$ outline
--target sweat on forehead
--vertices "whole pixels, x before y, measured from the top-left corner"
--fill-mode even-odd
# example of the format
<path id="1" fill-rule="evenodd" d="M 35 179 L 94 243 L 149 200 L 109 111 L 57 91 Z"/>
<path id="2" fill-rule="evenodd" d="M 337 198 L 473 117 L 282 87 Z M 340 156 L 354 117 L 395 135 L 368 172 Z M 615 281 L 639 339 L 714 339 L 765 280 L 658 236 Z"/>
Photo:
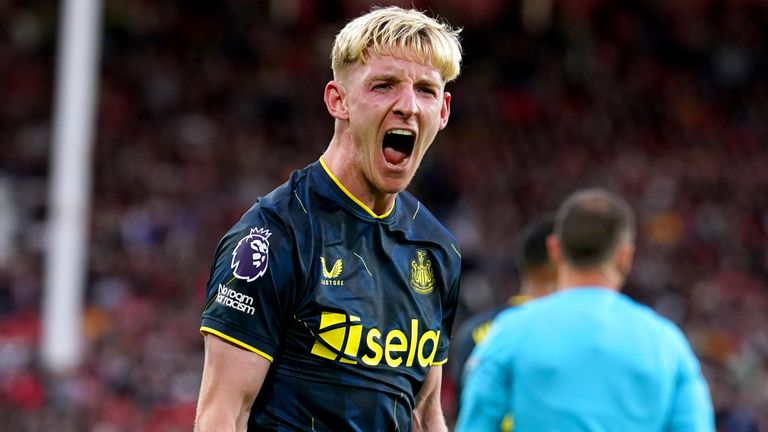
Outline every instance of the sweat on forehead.
<path id="1" fill-rule="evenodd" d="M 397 7 L 376 9 L 350 22 L 337 34 L 331 54 L 331 63 L 335 78 L 355 64 L 364 63 L 372 55 L 386 55 L 409 60 L 414 60 L 431 66 L 438 70 L 446 83 L 457 77 L 460 71 L 461 51 L 458 35 L 460 31 L 414 10 L 407 10 Z"/>

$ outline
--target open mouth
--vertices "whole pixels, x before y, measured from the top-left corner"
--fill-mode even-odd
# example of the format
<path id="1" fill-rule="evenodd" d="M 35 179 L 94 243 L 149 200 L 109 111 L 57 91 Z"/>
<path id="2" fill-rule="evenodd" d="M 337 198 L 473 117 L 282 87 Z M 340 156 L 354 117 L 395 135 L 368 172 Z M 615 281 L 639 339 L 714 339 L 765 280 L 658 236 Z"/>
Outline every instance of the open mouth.
<path id="1" fill-rule="evenodd" d="M 385 159 L 387 163 L 394 165 L 400 165 L 410 156 L 414 148 L 415 134 L 411 131 L 400 129 L 394 129 L 386 132 L 384 136 L 382 146 Z"/>

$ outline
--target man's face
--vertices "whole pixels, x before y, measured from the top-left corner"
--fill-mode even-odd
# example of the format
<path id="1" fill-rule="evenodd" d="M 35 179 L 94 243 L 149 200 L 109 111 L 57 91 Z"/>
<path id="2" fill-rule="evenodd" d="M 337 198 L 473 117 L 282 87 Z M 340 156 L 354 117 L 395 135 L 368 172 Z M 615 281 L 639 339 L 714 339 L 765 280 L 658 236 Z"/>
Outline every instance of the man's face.
<path id="1" fill-rule="evenodd" d="M 372 193 L 398 193 L 407 187 L 415 173 L 423 157 L 436 135 L 447 123 L 450 111 L 450 94 L 444 91 L 444 82 L 439 72 L 434 68 L 416 61 L 386 56 L 373 56 L 364 64 L 357 64 L 346 71 L 341 82 L 345 93 L 344 97 L 348 115 L 349 131 L 355 151 L 354 162 L 359 173 L 364 176 L 363 180 Z"/>

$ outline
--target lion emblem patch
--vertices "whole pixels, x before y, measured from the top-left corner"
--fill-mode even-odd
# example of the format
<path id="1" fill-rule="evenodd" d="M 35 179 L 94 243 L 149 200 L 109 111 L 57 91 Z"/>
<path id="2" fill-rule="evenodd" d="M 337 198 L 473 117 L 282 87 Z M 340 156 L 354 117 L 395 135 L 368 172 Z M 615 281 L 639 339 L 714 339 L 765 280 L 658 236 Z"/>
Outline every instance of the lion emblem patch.
<path id="1" fill-rule="evenodd" d="M 233 256 L 231 264 L 233 271 L 233 275 L 237 278 L 250 282 L 264 275 L 267 269 L 268 263 L 268 252 L 269 244 L 268 239 L 271 234 L 267 229 L 252 228 L 249 234 L 239 241 L 232 254 Z"/>

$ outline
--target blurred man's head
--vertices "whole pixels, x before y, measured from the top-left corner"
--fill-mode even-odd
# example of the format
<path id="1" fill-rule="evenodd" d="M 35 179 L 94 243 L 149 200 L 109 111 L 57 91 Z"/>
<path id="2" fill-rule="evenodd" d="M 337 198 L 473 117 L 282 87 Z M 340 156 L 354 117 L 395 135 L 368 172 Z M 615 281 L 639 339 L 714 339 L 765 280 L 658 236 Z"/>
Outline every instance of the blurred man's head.
<path id="1" fill-rule="evenodd" d="M 540 297 L 553 291 L 556 287 L 556 270 L 549 259 L 547 248 L 547 238 L 553 233 L 554 225 L 554 215 L 547 214 L 530 222 L 524 227 L 518 239 L 516 255 L 516 262 L 521 278 L 521 294 L 532 297 Z"/>
<path id="2" fill-rule="evenodd" d="M 603 189 L 586 189 L 574 193 L 567 198 L 558 210 L 555 221 L 555 232 L 549 244 L 551 257 L 560 270 L 562 265 L 568 269 L 568 273 L 577 272 L 582 275 L 603 276 L 607 280 L 603 283 L 617 288 L 622 284 L 631 267 L 634 250 L 635 228 L 635 218 L 632 209 L 622 197 Z"/>

